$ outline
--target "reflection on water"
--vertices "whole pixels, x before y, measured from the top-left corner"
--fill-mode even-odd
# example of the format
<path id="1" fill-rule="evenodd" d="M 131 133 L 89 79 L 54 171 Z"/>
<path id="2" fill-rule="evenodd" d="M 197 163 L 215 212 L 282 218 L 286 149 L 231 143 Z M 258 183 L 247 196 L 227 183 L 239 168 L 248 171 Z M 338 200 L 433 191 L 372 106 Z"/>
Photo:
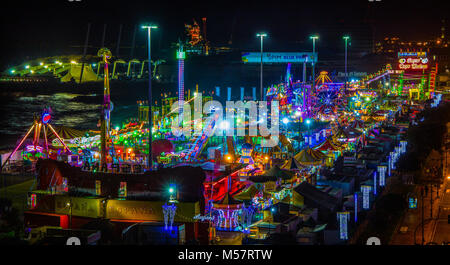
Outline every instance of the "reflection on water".
<path id="1" fill-rule="evenodd" d="M 33 118 L 35 114 L 40 114 L 45 107 L 51 107 L 52 111 L 52 124 L 57 126 L 62 125 L 83 130 L 93 129 L 98 131 L 97 124 L 100 116 L 102 97 L 96 96 L 95 94 L 87 95 L 64 93 L 57 93 L 50 95 L 42 95 L 17 97 L 1 98 L 0 110 L 1 116 L 0 137 L 0 149 L 13 148 L 18 138 L 25 134 L 27 130 L 33 123 Z M 115 126 L 127 118 L 136 116 L 137 112 L 137 107 L 129 102 L 114 102 L 114 109 L 112 113 L 112 124 Z"/>

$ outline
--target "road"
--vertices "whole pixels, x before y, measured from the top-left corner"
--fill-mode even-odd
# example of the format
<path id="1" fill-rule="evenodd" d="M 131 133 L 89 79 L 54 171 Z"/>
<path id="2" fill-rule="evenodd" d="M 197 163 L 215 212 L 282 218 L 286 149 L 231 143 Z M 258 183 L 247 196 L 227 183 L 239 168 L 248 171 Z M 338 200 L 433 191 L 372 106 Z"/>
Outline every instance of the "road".
<path id="1" fill-rule="evenodd" d="M 418 185 L 415 190 L 415 194 L 419 195 L 418 200 L 418 204 L 416 209 L 409 209 L 404 215 L 402 219 L 398 225 L 389 243 L 391 245 L 408 245 L 421 244 L 422 240 L 422 228 L 421 224 L 422 218 L 422 201 L 420 195 L 420 188 Z M 433 220 L 430 219 L 430 210 L 431 206 L 430 199 L 431 194 L 432 193 L 428 192 L 428 196 L 424 196 L 423 202 L 424 202 L 423 208 L 424 210 L 424 239 L 425 243 L 429 242 L 431 241 L 434 228 Z M 439 207 L 439 200 L 436 196 L 436 192 L 433 190 L 433 217 L 435 217 Z"/>
<path id="2" fill-rule="evenodd" d="M 450 154 L 450 122 L 447 126 L 447 133 L 445 137 L 445 142 L 443 150 L 443 169 L 444 181 L 440 188 L 438 195 L 435 189 L 433 191 L 433 218 L 431 218 L 430 213 L 431 204 L 430 201 L 430 191 L 424 198 L 424 217 L 425 221 L 424 230 L 424 238 L 425 244 L 440 244 L 450 242 L 450 224 L 448 224 L 448 216 L 450 213 L 450 179 L 448 179 L 450 175 L 450 160 L 447 159 Z M 422 228 L 421 224 L 422 218 L 422 201 L 420 195 L 420 187 L 416 186 L 415 192 L 418 196 L 418 204 L 417 209 L 409 209 L 406 213 L 401 221 L 398 225 L 391 239 L 389 244 L 394 245 L 405 245 L 422 244 Z"/>
<path id="3" fill-rule="evenodd" d="M 432 242 L 439 244 L 450 242 L 450 225 L 448 222 L 448 215 L 450 215 L 450 179 L 449 160 L 447 159 L 450 154 L 450 150 L 449 146 L 450 140 L 450 122 L 447 125 L 447 133 L 444 148 L 444 167 L 443 169 L 445 178 L 443 184 L 441 197 L 439 201 L 439 214 L 438 218 L 434 222 L 434 227 L 432 237 Z"/>

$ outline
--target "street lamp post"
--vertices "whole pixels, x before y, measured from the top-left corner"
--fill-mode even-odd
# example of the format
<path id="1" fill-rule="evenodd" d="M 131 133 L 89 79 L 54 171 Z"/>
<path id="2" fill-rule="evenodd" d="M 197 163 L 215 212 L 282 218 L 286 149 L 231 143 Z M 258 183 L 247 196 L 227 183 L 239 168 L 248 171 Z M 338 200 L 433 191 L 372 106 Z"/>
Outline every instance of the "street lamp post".
<path id="1" fill-rule="evenodd" d="M 424 191 L 422 186 L 421 193 L 421 203 L 422 213 L 421 217 L 422 221 L 422 239 L 421 243 L 423 246 L 425 241 L 424 238 Z"/>
<path id="2" fill-rule="evenodd" d="M 347 48 L 348 40 L 351 38 L 348 36 L 344 36 L 343 38 L 345 42 L 345 88 L 347 88 L 348 77 L 347 70 Z"/>
<path id="3" fill-rule="evenodd" d="M 148 141 L 149 147 L 148 152 L 149 150 L 147 165 L 150 171 L 151 170 L 152 170 L 152 130 L 153 127 L 152 112 L 151 108 L 152 104 L 152 82 L 151 77 L 152 79 L 151 62 L 151 29 L 157 29 L 158 27 L 154 25 L 143 25 L 142 27 L 143 29 L 147 29 L 148 33 L 148 69 L 149 79 L 148 100 L 148 124 L 149 134 Z"/>
<path id="4" fill-rule="evenodd" d="M 310 135 L 310 125 L 311 121 L 308 117 L 308 119 L 305 120 L 307 121 L 305 121 L 307 125 L 307 135 L 308 139 L 307 137 L 308 140 L 307 143 L 309 147 L 309 141 L 310 143 L 309 139 Z"/>
<path id="5" fill-rule="evenodd" d="M 315 55 L 315 43 L 316 39 L 320 38 L 316 35 L 312 35 L 314 36 L 310 36 L 310 39 L 312 39 L 313 47 L 313 52 L 312 69 L 312 82 L 314 85 L 315 75 L 315 61 L 314 63 Z"/>
<path id="6" fill-rule="evenodd" d="M 73 207 L 72 202 L 72 198 L 70 198 L 70 202 L 67 203 L 67 205 L 69 208 L 69 229 L 72 229 L 72 211 Z"/>
<path id="7" fill-rule="evenodd" d="M 260 64 L 260 101 L 263 101 L 263 38 L 268 36 L 267 35 L 266 33 L 259 33 L 258 32 L 257 37 L 260 37 L 260 55 L 261 59 Z"/>

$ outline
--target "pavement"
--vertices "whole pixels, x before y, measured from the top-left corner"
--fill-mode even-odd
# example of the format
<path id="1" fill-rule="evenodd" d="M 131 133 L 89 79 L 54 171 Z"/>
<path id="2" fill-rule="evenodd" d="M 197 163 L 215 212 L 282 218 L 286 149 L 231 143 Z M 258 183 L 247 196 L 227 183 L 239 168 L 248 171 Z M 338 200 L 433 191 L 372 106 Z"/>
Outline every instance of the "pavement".
<path id="1" fill-rule="evenodd" d="M 448 222 L 448 217 L 450 214 L 450 181 L 446 180 L 444 184 L 444 192 L 438 206 L 439 207 L 437 219 L 433 223 L 433 229 L 430 242 L 438 244 L 450 244 L 450 225 Z"/>
<path id="2" fill-rule="evenodd" d="M 449 146 L 450 140 L 450 122 L 447 125 L 447 135 L 444 148 L 444 166 L 443 170 L 444 176 L 444 182 L 442 188 L 441 198 L 439 202 L 437 219 L 434 221 L 434 225 L 432 234 L 432 238 L 431 242 L 439 244 L 450 244 L 450 225 L 448 222 L 448 217 L 450 214 L 450 161 L 447 159 L 450 154 L 450 150 Z"/>
<path id="3" fill-rule="evenodd" d="M 443 183 L 439 188 L 439 193 L 437 194 L 435 188 L 433 191 L 433 217 L 431 218 L 430 188 L 427 196 L 424 197 L 424 238 L 425 244 L 445 244 L 450 241 L 450 224 L 448 224 L 448 215 L 450 215 L 450 162 L 447 158 L 450 153 L 450 148 L 446 148 L 443 150 L 444 160 L 444 165 L 443 169 L 444 179 Z M 404 216 L 400 223 L 398 224 L 389 244 L 392 245 L 407 245 L 422 244 L 422 228 L 421 224 L 422 218 L 422 202 L 420 194 L 420 187 L 416 186 L 416 193 L 418 196 L 418 204 L 417 209 L 409 209 Z M 444 146 L 447 146 L 450 141 L 450 124 L 447 124 L 447 133 Z M 416 238 L 414 240 L 414 234 Z"/>
<path id="4" fill-rule="evenodd" d="M 397 226 L 390 240 L 389 245 L 408 245 L 421 244 L 422 240 L 422 203 L 423 203 L 424 217 L 424 239 L 425 243 L 432 241 L 432 236 L 434 228 L 434 223 L 431 217 L 431 192 L 428 192 L 428 196 L 424 196 L 423 202 L 420 193 L 420 187 L 416 187 L 415 193 L 419 195 L 418 200 L 418 204 L 416 209 L 408 209 L 404 215 L 400 222 Z M 439 200 L 436 196 L 436 191 L 433 191 L 433 217 L 436 217 L 439 206 Z"/>

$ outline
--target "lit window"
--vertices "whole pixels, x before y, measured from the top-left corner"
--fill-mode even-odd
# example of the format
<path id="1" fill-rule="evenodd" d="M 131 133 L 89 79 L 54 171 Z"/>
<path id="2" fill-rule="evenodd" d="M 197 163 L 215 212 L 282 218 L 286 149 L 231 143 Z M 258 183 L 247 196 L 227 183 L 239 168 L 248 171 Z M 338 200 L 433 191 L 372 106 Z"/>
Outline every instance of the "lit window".
<path id="1" fill-rule="evenodd" d="M 97 195 L 101 195 L 101 182 L 100 180 L 96 180 L 95 183 L 95 194 Z"/>
<path id="2" fill-rule="evenodd" d="M 119 197 L 124 198 L 122 197 L 127 197 L 127 183 L 125 182 L 120 182 L 119 195 L 118 193 Z"/>
<path id="3" fill-rule="evenodd" d="M 37 199 L 36 198 L 36 194 L 31 194 L 30 199 L 30 204 L 29 204 L 31 209 L 32 209 L 36 207 L 36 203 Z"/>
<path id="4" fill-rule="evenodd" d="M 62 183 L 62 188 L 64 192 L 68 192 L 68 179 L 64 177 L 63 176 Z"/>

